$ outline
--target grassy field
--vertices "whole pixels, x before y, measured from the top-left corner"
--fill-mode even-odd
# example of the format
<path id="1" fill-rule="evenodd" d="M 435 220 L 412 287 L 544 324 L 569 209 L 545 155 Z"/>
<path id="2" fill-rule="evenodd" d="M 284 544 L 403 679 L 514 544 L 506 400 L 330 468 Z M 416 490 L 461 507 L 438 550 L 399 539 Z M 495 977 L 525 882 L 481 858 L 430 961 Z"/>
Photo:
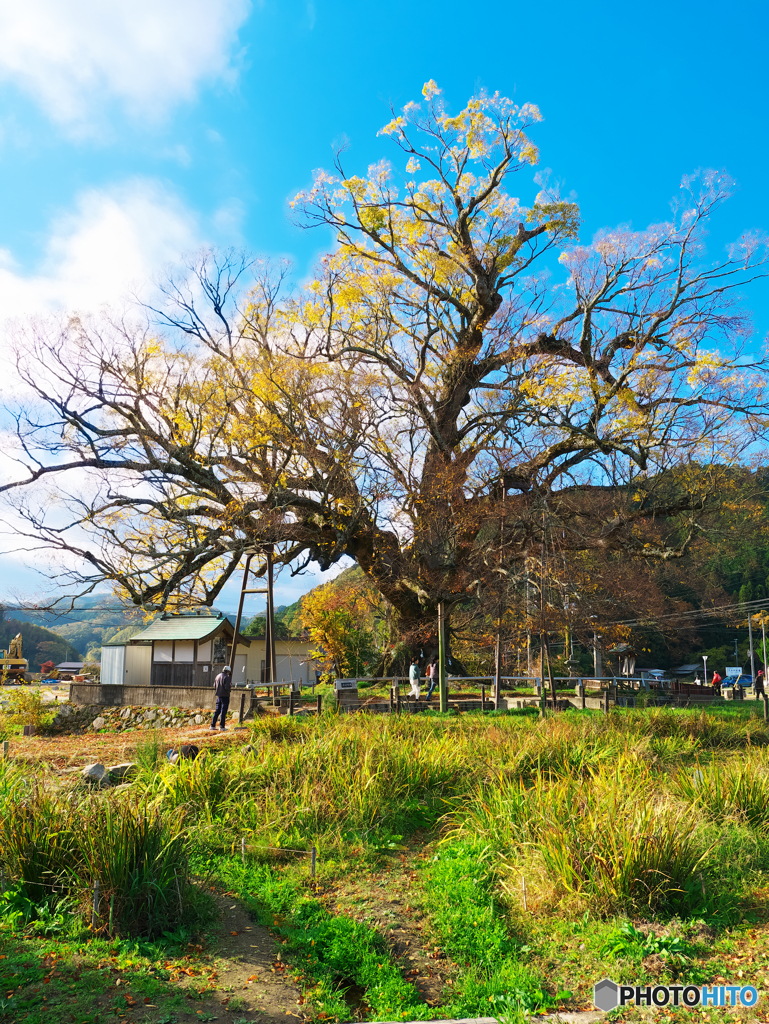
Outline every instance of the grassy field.
<path id="1" fill-rule="evenodd" d="M 204 758 L 174 766 L 164 763 L 163 749 L 180 736 L 153 732 L 130 736 L 33 737 L 13 744 L 15 757 L 0 764 L 0 857 L 5 889 L 0 906 L 0 1015 L 15 1022 L 222 1020 L 246 1024 L 243 997 L 222 987 L 212 930 L 222 894 L 272 932 L 279 955 L 273 966 L 301 994 L 282 1013 L 317 1020 L 401 1020 L 492 1015 L 511 1024 L 537 1011 L 592 1009 L 592 983 L 607 975 L 623 983 L 753 983 L 763 994 L 754 1009 L 654 1010 L 649 1019 L 769 1021 L 769 732 L 753 703 L 702 711 L 561 712 L 541 719 L 534 712 L 410 716 L 324 715 L 312 719 L 263 717 L 237 736 L 217 737 Z M 87 794 L 62 767 L 89 761 L 96 751 L 135 758 L 141 767 L 129 786 Z M 90 928 L 94 879 L 100 882 L 100 908 L 95 931 Z M 309 849 L 317 848 L 317 876 L 310 878 Z"/>

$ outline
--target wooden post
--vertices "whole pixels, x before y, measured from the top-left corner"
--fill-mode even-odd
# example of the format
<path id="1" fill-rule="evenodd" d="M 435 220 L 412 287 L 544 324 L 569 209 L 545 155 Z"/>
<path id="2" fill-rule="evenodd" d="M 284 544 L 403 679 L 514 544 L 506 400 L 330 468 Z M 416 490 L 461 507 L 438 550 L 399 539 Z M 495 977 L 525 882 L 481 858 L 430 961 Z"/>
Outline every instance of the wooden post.
<path id="1" fill-rule="evenodd" d="M 604 713 L 608 714 L 609 710 L 609 704 L 610 694 L 608 686 L 604 693 L 603 709 Z"/>
<path id="2" fill-rule="evenodd" d="M 244 691 L 241 695 L 238 724 L 242 724 L 244 720 L 245 710 L 245 703 L 246 695 Z"/>
<path id="3" fill-rule="evenodd" d="M 580 681 L 581 703 L 581 708 L 584 710 L 586 706 L 585 687 L 584 681 L 581 677 Z"/>
<path id="4" fill-rule="evenodd" d="M 447 656 L 445 630 L 445 619 L 444 602 L 438 603 L 438 631 L 439 653 L 439 696 L 440 712 L 448 712 L 447 671 Z"/>
<path id="5" fill-rule="evenodd" d="M 319 716 L 322 710 L 322 698 L 320 694 L 318 694 L 316 700 L 316 711 Z"/>
<path id="6" fill-rule="evenodd" d="M 394 708 L 394 693 L 392 681 L 391 683 L 389 694 L 389 713 L 392 713 Z"/>
<path id="7" fill-rule="evenodd" d="M 99 882 L 97 878 L 94 884 L 91 929 L 95 932 L 97 927 L 99 904 Z"/>
<path id="8" fill-rule="evenodd" d="M 483 712 L 485 709 L 485 686 L 483 683 L 481 686 L 481 711 Z"/>
<path id="9" fill-rule="evenodd" d="M 764 713 L 763 717 L 765 722 L 769 722 L 769 697 L 765 691 L 762 696 L 763 696 Z"/>
<path id="10" fill-rule="evenodd" d="M 400 691 L 399 682 L 396 678 L 395 685 L 396 707 L 396 712 L 399 713 L 401 712 L 401 698 Z"/>
<path id="11" fill-rule="evenodd" d="M 289 703 L 288 712 L 289 716 L 294 716 L 294 691 L 292 686 L 289 690 Z"/>
<path id="12" fill-rule="evenodd" d="M 312 845 L 311 852 L 311 877 L 315 879 L 316 873 L 316 847 Z"/>

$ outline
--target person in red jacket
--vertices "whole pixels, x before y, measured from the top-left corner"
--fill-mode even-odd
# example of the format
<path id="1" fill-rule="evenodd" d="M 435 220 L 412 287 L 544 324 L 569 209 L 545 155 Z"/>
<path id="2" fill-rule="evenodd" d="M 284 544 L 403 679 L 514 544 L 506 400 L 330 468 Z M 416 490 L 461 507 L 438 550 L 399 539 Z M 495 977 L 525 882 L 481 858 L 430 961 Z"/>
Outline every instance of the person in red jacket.
<path id="1" fill-rule="evenodd" d="M 722 676 L 721 676 L 716 669 L 713 674 L 712 679 L 712 684 L 716 693 L 720 695 L 721 691 Z"/>

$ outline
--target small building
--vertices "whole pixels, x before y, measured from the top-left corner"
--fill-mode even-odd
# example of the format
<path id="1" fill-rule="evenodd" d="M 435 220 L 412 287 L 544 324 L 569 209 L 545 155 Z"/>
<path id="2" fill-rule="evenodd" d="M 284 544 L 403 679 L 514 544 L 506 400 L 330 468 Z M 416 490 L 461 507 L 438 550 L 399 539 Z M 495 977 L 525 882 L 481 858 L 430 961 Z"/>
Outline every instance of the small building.
<path id="1" fill-rule="evenodd" d="M 629 644 L 622 642 L 609 649 L 608 654 L 617 656 L 618 666 L 618 674 L 628 677 L 634 675 L 637 657 L 637 651 Z"/>
<path id="2" fill-rule="evenodd" d="M 234 685 L 263 682 L 265 678 L 265 639 L 240 635 L 234 657 L 231 661 L 234 628 L 229 619 L 221 614 L 164 614 L 124 644 L 102 646 L 101 685 L 119 684 L 160 688 L 197 687 L 211 689 L 215 675 L 228 663 L 232 664 Z M 309 642 L 301 637 L 276 640 L 276 681 L 312 683 L 315 677 L 315 665 L 309 655 Z"/>
<path id="3" fill-rule="evenodd" d="M 673 674 L 677 677 L 685 677 L 689 675 L 696 675 L 699 673 L 703 672 L 703 662 L 698 662 L 696 663 L 690 663 L 679 666 L 675 669 Z"/>
<path id="4" fill-rule="evenodd" d="M 63 662 L 55 666 L 57 672 L 61 672 L 74 674 L 82 672 L 85 663 L 79 662 Z"/>

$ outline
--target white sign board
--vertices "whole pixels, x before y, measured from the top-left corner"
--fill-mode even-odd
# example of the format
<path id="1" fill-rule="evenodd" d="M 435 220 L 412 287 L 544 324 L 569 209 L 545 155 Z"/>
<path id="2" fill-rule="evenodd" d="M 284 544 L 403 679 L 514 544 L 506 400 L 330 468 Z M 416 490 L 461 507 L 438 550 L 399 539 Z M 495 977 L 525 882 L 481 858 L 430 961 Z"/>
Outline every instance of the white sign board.
<path id="1" fill-rule="evenodd" d="M 726 677 L 736 677 L 742 675 L 742 669 L 738 666 L 726 666 Z"/>
<path id="2" fill-rule="evenodd" d="M 357 689 L 357 680 L 353 679 L 335 679 L 334 686 L 336 690 Z"/>

